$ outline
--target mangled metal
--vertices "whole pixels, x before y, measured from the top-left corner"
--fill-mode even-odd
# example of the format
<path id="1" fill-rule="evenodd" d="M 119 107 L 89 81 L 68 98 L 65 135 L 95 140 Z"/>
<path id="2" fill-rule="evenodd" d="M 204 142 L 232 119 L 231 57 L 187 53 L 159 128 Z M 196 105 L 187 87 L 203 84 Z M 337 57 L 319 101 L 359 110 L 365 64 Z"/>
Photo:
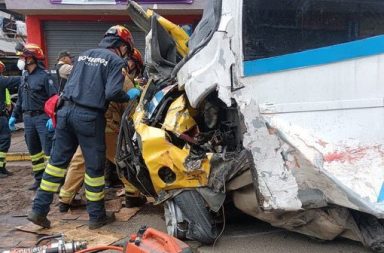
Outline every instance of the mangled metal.
<path id="1" fill-rule="evenodd" d="M 383 60 L 382 56 L 374 56 L 338 63 L 248 77 L 244 77 L 242 45 L 242 1 L 214 0 L 209 2 L 202 19 L 191 38 L 187 56 L 177 46 L 177 35 L 167 33 L 156 14 L 152 14 L 151 26 L 146 25 L 148 18 L 140 21 L 148 34 L 146 58 L 150 81 L 138 106 L 132 116 L 126 118 L 125 136 L 127 143 L 123 143 L 119 167 L 128 174 L 127 179 L 143 192 L 156 198 L 156 204 L 164 203 L 168 232 L 178 237 L 198 240 L 204 243 L 212 243 L 217 235 L 218 227 L 214 224 L 226 199 L 230 196 L 236 207 L 246 213 L 276 226 L 326 240 L 331 240 L 340 236 L 359 241 L 378 252 L 383 251 L 383 203 L 377 200 L 383 180 L 382 165 L 382 144 L 372 133 L 362 131 L 369 128 L 369 115 L 363 109 L 368 109 L 380 119 L 378 107 L 383 106 L 379 99 L 342 99 L 325 102 L 319 94 L 335 96 L 317 85 L 323 85 L 330 89 L 334 86 L 355 83 L 365 75 L 356 66 L 367 70 L 369 64 Z M 357 73 L 334 80 L 330 76 L 335 76 L 339 73 Z M 379 85 L 379 78 L 374 80 L 371 88 Z M 361 119 L 360 125 L 352 125 L 356 119 Z M 360 88 L 359 93 L 368 93 L 364 88 Z M 282 88 L 287 84 L 291 86 L 287 91 Z M 379 74 L 373 70 L 369 70 L 372 75 Z"/>
<path id="2" fill-rule="evenodd" d="M 218 91 L 218 95 L 229 107 L 231 104 L 231 80 L 230 67 L 235 63 L 234 55 L 231 53 L 229 44 L 230 40 L 227 38 L 225 33 L 218 32 L 214 34 L 208 44 L 192 57 L 190 61 L 186 62 L 182 68 L 178 71 L 178 78 L 179 88 L 185 90 L 192 107 L 196 108 L 201 101 L 209 94 L 216 90 Z M 198 62 L 205 62 L 204 67 Z"/>

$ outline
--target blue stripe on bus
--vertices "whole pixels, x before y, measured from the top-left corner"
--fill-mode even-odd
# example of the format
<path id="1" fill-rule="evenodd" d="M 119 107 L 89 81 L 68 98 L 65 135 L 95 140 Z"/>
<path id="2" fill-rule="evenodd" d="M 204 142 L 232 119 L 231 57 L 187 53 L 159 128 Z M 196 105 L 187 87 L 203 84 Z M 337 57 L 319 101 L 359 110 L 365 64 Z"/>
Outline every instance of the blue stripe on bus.
<path id="1" fill-rule="evenodd" d="M 269 73 L 285 70 L 300 68 L 319 65 L 342 61 L 362 57 L 384 53 L 384 35 L 377 36 L 360 40 L 314 49 L 304 51 L 280 56 L 249 61 L 244 61 L 244 75 L 247 76 L 259 75 Z"/>

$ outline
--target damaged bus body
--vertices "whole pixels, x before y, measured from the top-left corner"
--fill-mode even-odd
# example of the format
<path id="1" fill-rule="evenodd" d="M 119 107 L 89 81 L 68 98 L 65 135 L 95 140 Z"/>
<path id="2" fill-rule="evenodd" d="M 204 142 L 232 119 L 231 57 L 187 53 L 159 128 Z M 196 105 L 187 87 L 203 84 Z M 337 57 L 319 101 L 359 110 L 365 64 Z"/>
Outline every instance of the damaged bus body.
<path id="1" fill-rule="evenodd" d="M 204 243 L 213 243 L 220 229 L 215 224 L 225 199 L 229 199 L 243 212 L 276 226 L 326 240 L 331 240 L 340 236 L 360 241 L 366 246 L 378 252 L 384 252 L 384 99 L 384 2 L 380 0 L 365 1 L 357 0 L 209 0 L 203 17 L 188 42 L 188 48 L 184 48 L 185 35 L 169 28 L 169 24 L 155 14 L 147 15 L 132 1 L 128 8 L 131 17 L 147 33 L 146 64 L 149 82 L 136 109 L 132 107 L 126 111 L 121 129 L 117 159 L 119 171 L 144 194 L 155 197 L 157 202 L 164 204 L 168 231 L 178 237 L 198 240 Z"/>

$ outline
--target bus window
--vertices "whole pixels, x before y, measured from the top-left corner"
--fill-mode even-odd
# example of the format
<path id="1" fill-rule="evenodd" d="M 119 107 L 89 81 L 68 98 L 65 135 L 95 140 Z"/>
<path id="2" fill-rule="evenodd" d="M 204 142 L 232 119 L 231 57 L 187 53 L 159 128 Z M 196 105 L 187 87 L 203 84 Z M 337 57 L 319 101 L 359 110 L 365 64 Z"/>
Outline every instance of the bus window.
<path id="1" fill-rule="evenodd" d="M 337 44 L 361 39 L 378 35 L 384 34 L 384 1 L 380 0 L 365 1 L 361 0 L 247 0 L 243 0 L 243 46 L 244 60 L 247 61 L 293 53 Z"/>

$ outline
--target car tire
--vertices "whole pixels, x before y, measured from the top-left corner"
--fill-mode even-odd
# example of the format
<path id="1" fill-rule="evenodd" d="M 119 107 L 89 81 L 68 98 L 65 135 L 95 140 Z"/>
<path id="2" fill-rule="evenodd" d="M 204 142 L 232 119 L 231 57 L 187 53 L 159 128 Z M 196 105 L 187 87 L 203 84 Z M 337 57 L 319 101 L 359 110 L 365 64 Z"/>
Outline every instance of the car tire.
<path id="1" fill-rule="evenodd" d="M 218 230 L 212 215 L 209 210 L 204 200 L 200 194 L 196 191 L 192 190 L 187 190 L 189 191 L 184 191 L 174 197 L 173 201 L 181 211 L 185 220 L 188 224 L 188 226 L 185 238 L 198 241 L 204 244 L 213 244 L 218 235 Z"/>

